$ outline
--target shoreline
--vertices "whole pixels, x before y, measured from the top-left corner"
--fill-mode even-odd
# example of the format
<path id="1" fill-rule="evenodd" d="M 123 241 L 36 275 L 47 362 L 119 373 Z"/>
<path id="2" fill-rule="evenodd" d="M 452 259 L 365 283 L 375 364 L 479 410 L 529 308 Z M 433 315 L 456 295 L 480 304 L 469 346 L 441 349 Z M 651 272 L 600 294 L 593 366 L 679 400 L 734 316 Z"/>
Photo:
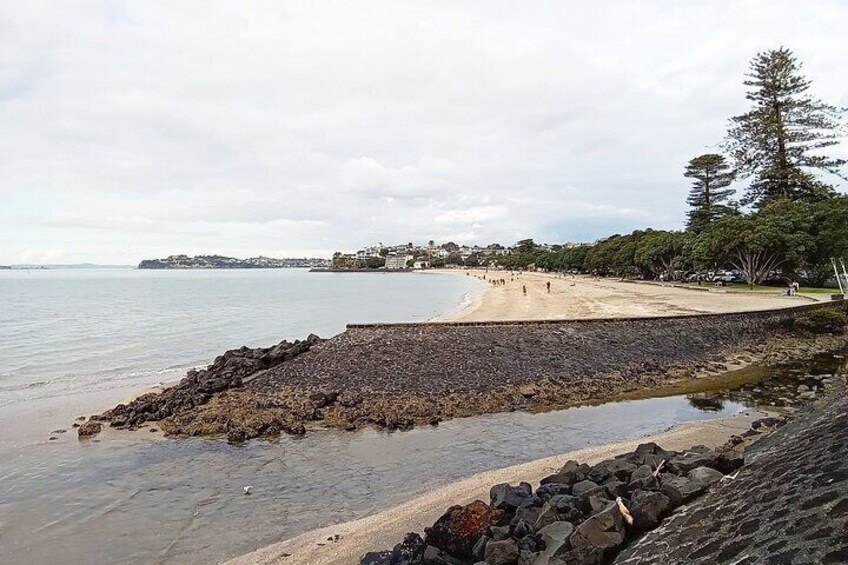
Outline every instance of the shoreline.
<path id="1" fill-rule="evenodd" d="M 225 562 L 228 565 L 344 565 L 357 562 L 363 553 L 394 545 L 408 531 L 421 531 L 432 523 L 449 507 L 455 504 L 465 504 L 477 499 L 488 500 L 490 486 L 499 483 L 525 481 L 535 484 L 543 477 L 554 472 L 570 459 L 591 464 L 634 449 L 639 443 L 654 442 L 667 449 L 678 450 L 701 444 L 713 447 L 721 446 L 733 435 L 744 433 L 753 421 L 770 413 L 757 410 L 750 410 L 725 418 L 678 424 L 661 432 L 617 442 L 588 447 L 512 466 L 476 474 L 445 485 L 387 510 L 355 520 L 310 531 L 290 539 L 275 543 Z M 338 541 L 330 541 L 338 535 Z"/>
<path id="2" fill-rule="evenodd" d="M 807 296 L 788 297 L 778 293 L 756 293 L 715 291 L 707 288 L 699 292 L 673 284 L 645 283 L 606 278 L 594 279 L 586 275 L 563 275 L 555 273 L 474 269 L 435 269 L 414 272 L 421 275 L 442 274 L 464 277 L 473 277 L 483 282 L 483 286 L 466 306 L 437 316 L 429 321 L 438 322 L 519 321 L 615 318 L 628 317 L 656 317 L 673 315 L 707 313 L 731 313 L 791 307 L 821 301 L 819 297 Z M 504 284 L 492 285 L 491 279 L 502 280 Z M 552 284 L 549 293 L 545 283 Z"/>

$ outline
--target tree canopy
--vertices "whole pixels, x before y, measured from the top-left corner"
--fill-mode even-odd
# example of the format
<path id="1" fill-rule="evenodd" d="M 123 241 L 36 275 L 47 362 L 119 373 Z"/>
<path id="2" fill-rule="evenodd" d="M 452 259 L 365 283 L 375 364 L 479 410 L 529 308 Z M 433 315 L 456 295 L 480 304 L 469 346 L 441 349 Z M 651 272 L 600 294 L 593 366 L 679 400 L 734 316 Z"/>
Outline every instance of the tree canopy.
<path id="1" fill-rule="evenodd" d="M 739 174 L 752 179 L 742 204 L 752 204 L 758 207 L 775 198 L 819 200 L 833 193 L 833 187 L 821 180 L 817 173 L 840 175 L 846 160 L 823 155 L 820 150 L 837 144 L 844 111 L 824 103 L 808 94 L 811 82 L 801 74 L 801 65 L 791 51 L 782 48 L 758 53 L 751 63 L 748 79 L 743 83 L 750 88 L 746 97 L 752 104 L 750 111 L 732 118 L 726 141 L 726 148 L 732 156 Z"/>
<path id="2" fill-rule="evenodd" d="M 732 212 L 735 208 L 727 202 L 735 190 L 729 187 L 734 178 L 734 174 L 723 155 L 717 154 L 706 154 L 690 159 L 683 176 L 694 179 L 692 185 L 687 202 L 692 209 L 687 213 L 688 218 L 687 227 L 697 234 L 705 229 L 714 221 L 720 217 Z"/>

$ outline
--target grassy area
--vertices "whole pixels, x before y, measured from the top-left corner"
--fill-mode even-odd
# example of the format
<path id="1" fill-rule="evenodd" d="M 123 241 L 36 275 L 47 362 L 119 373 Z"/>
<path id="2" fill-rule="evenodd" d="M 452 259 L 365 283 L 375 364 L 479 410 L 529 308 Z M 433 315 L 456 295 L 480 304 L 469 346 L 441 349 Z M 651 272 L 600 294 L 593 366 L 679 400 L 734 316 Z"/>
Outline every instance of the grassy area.
<path id="1" fill-rule="evenodd" d="M 747 283 L 728 283 L 726 287 L 717 287 L 730 289 L 759 292 L 785 292 L 787 287 L 760 285 L 754 285 L 752 289 Z M 838 288 L 806 287 L 801 286 L 798 291 L 801 293 L 824 294 L 835 294 L 839 292 Z M 714 288 L 714 283 L 705 281 L 701 287 Z M 686 283 L 686 286 L 698 287 L 697 283 Z"/>
<path id="2" fill-rule="evenodd" d="M 788 287 L 783 287 L 760 285 L 754 285 L 753 289 L 746 283 L 731 283 L 728 288 L 743 290 L 766 291 L 776 291 L 785 292 Z M 804 286 L 798 288 L 800 293 L 828 294 L 839 293 L 838 289 L 832 288 L 810 287 L 803 287 Z"/>

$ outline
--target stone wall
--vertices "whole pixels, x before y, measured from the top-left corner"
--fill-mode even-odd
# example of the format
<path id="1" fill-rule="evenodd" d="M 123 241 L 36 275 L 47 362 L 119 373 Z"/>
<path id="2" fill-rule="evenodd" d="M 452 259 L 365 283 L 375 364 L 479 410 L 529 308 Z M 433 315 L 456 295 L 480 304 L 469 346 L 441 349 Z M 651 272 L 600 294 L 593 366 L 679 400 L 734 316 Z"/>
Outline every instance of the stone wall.
<path id="1" fill-rule="evenodd" d="M 335 390 L 363 389 L 386 394 L 421 393 L 438 396 L 460 392 L 479 392 L 545 380 L 566 381 L 579 377 L 614 373 L 624 377 L 638 373 L 661 371 L 678 364 L 704 361 L 732 347 L 761 342 L 790 330 L 794 319 L 800 313 L 823 308 L 846 309 L 846 302 L 830 302 L 783 309 L 740 313 L 638 318 L 476 323 L 462 322 L 451 323 L 351 324 L 345 332 L 328 340 L 305 355 L 268 371 L 248 384 L 250 389 L 267 391 L 285 387 Z"/>

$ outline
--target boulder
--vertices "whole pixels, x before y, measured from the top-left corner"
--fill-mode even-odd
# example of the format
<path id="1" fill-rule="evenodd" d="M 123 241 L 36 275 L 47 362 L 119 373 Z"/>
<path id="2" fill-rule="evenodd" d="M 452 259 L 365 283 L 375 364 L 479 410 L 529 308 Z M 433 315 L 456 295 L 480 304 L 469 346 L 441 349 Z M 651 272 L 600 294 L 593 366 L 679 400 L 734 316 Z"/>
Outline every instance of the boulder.
<path id="1" fill-rule="evenodd" d="M 703 493 L 706 489 L 706 487 L 685 477 L 680 477 L 669 474 L 666 474 L 666 478 L 662 480 L 661 492 L 669 498 L 673 507 L 677 507 L 681 504 L 689 501 Z"/>
<path id="2" fill-rule="evenodd" d="M 474 545 L 487 528 L 496 522 L 500 518 L 501 512 L 490 507 L 482 501 L 477 500 L 465 506 L 454 506 L 441 516 L 432 527 L 425 529 L 424 543 L 450 555 L 458 559 L 470 559 Z"/>
<path id="3" fill-rule="evenodd" d="M 550 524 L 557 521 L 576 521 L 582 519 L 583 515 L 582 508 L 582 503 L 579 498 L 569 495 L 557 495 L 549 500 L 542 508 L 534 526 L 537 531 Z"/>
<path id="4" fill-rule="evenodd" d="M 640 465 L 630 476 L 630 481 L 627 488 L 631 492 L 638 490 L 657 490 L 659 486 L 657 479 L 654 475 L 654 469 L 648 465 Z"/>
<path id="5" fill-rule="evenodd" d="M 540 536 L 545 548 L 534 565 L 547 565 L 551 558 L 559 552 L 567 550 L 570 546 L 569 538 L 573 533 L 575 528 L 570 522 L 564 521 L 558 521 L 550 524 L 539 530 L 538 534 Z"/>
<path id="6" fill-rule="evenodd" d="M 507 525 L 503 526 L 493 526 L 489 528 L 489 532 L 492 539 L 499 541 L 510 537 L 511 527 Z"/>
<path id="7" fill-rule="evenodd" d="M 545 501 L 556 495 L 567 494 L 571 494 L 571 486 L 566 484 L 550 482 L 552 483 L 543 484 L 538 488 L 536 490 L 536 496 Z"/>
<path id="8" fill-rule="evenodd" d="M 697 467 L 687 473 L 687 478 L 704 487 L 707 488 L 719 482 L 723 478 L 724 474 L 714 469 L 707 467 Z"/>
<path id="9" fill-rule="evenodd" d="M 363 555 L 359 562 L 359 565 L 394 565 L 399 561 L 399 556 L 394 551 L 390 551 L 373 552 L 369 552 Z"/>
<path id="10" fill-rule="evenodd" d="M 587 479 L 577 483 L 572 486 L 572 495 L 588 500 L 589 496 L 602 493 L 604 491 L 603 487 L 592 481 Z"/>
<path id="11" fill-rule="evenodd" d="M 516 565 L 519 557 L 519 550 L 514 540 L 510 539 L 488 542 L 485 549 L 485 562 L 490 565 Z"/>
<path id="12" fill-rule="evenodd" d="M 424 552 L 422 561 L 424 565 L 465 565 L 464 560 L 460 560 L 433 546 L 427 546 Z"/>
<path id="13" fill-rule="evenodd" d="M 492 538 L 486 535 L 482 535 L 478 540 L 474 546 L 472 550 L 472 558 L 477 561 L 483 561 L 485 557 L 485 550 L 486 546 Z"/>
<path id="14" fill-rule="evenodd" d="M 425 548 L 424 542 L 419 534 L 411 532 L 406 534 L 402 542 L 398 544 L 394 547 L 394 552 L 400 556 L 404 560 L 411 562 L 422 556 Z"/>
<path id="15" fill-rule="evenodd" d="M 568 540 L 574 549 L 586 548 L 595 549 L 606 552 L 615 548 L 622 544 L 625 538 L 624 525 L 624 519 L 617 504 L 611 504 L 607 509 L 592 516 L 578 526 Z"/>
<path id="16" fill-rule="evenodd" d="M 612 501 L 604 496 L 602 495 L 605 493 L 602 493 L 598 495 L 593 495 L 589 496 L 588 501 L 591 513 L 599 512 L 606 508 Z"/>
<path id="17" fill-rule="evenodd" d="M 721 453 L 717 470 L 724 474 L 730 474 L 740 468 L 744 465 L 744 456 L 742 453 L 735 451 L 727 451 Z"/>
<path id="18" fill-rule="evenodd" d="M 607 496 L 613 499 L 620 497 L 625 498 L 628 494 L 627 484 L 616 479 L 611 479 L 602 485 Z"/>
<path id="19" fill-rule="evenodd" d="M 670 498 L 666 495 L 660 492 L 652 491 L 635 491 L 632 496 L 630 504 L 627 506 L 633 518 L 633 527 L 635 531 L 646 531 L 655 528 L 666 515 L 671 511 L 672 507 Z"/>
<path id="20" fill-rule="evenodd" d="M 597 464 L 589 471 L 586 478 L 600 484 L 611 478 L 615 478 L 621 480 L 626 480 L 629 476 L 637 467 L 637 466 L 629 461 L 622 459 L 608 459 Z"/>
<path id="21" fill-rule="evenodd" d="M 693 469 L 700 467 L 708 467 L 716 469 L 720 468 L 722 464 L 721 454 L 714 451 L 701 452 L 691 451 L 676 457 L 668 461 L 667 468 L 668 471 L 678 475 L 684 475 Z"/>
<path id="22" fill-rule="evenodd" d="M 77 428 L 78 434 L 79 439 L 86 439 L 95 436 L 101 432 L 102 428 L 102 424 L 98 421 L 88 420 L 82 424 Z"/>
<path id="23" fill-rule="evenodd" d="M 522 481 L 520 484 L 514 487 L 506 483 L 495 485 L 490 489 L 490 503 L 492 507 L 512 514 L 516 509 L 529 501 L 533 495 L 531 484 Z"/>

